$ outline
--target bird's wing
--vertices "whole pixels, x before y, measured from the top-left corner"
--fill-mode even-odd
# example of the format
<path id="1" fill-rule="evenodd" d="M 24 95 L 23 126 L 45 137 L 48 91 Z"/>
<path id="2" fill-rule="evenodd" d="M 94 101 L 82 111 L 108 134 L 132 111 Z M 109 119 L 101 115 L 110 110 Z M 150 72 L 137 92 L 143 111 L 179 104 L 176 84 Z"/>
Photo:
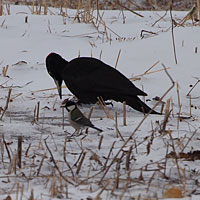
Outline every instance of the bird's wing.
<path id="1" fill-rule="evenodd" d="M 93 127 L 93 125 L 89 119 L 84 116 L 82 112 L 78 109 L 71 111 L 75 113 L 71 114 L 72 121 L 73 121 L 81 125 L 87 126 L 89 127 Z M 75 117 L 78 116 L 80 117 Z"/>
<path id="2" fill-rule="evenodd" d="M 134 84 L 120 72 L 112 67 L 104 63 L 97 59 L 91 58 L 78 58 L 69 62 L 67 67 L 66 68 L 63 73 L 63 78 L 66 84 L 71 91 L 76 95 L 76 89 L 77 87 L 80 91 L 91 92 L 104 93 L 115 92 L 118 94 L 122 94 L 126 95 L 135 96 L 139 95 L 146 96 L 147 94 L 138 88 L 134 86 Z"/>

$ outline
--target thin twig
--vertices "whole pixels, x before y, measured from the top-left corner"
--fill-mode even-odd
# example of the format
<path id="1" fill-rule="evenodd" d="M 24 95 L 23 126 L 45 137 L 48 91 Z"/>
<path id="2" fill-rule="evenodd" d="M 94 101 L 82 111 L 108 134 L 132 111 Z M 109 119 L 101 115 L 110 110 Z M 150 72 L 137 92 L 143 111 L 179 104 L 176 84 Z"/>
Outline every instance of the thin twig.
<path id="1" fill-rule="evenodd" d="M 176 50 L 175 46 L 174 33 L 173 28 L 174 30 L 174 24 L 172 16 L 172 3 L 170 6 L 170 14 L 172 26 L 171 28 L 172 34 L 173 47 L 174 53 L 175 63 L 177 64 Z"/>
<path id="2" fill-rule="evenodd" d="M 138 16 L 143 18 L 144 16 L 134 11 L 123 5 L 118 1 L 117 0 L 117 4 L 121 7 L 129 11 Z"/>
<path id="3" fill-rule="evenodd" d="M 9 88 L 7 100 L 6 105 L 0 118 L 1 121 L 5 113 L 8 108 L 8 105 L 10 101 L 11 94 L 12 88 Z"/>
<path id="4" fill-rule="evenodd" d="M 56 162 L 52 153 L 49 147 L 48 146 L 46 141 L 48 137 L 45 139 L 44 138 L 44 142 L 46 147 L 48 151 L 51 156 L 52 160 L 54 164 L 54 166 L 57 170 L 59 174 L 63 179 L 63 180 L 72 185 L 74 185 L 76 184 L 66 178 L 66 176 L 63 176 L 63 175 L 56 163 Z"/>

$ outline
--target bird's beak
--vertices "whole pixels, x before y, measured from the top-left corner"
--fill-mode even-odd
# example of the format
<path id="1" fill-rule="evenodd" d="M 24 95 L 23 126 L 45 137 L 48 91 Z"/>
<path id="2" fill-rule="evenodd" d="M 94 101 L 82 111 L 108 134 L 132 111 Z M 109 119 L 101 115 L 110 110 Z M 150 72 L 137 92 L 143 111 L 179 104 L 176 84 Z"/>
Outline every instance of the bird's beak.
<path id="1" fill-rule="evenodd" d="M 62 98 L 62 86 L 61 88 L 62 82 L 58 81 L 59 80 L 54 79 L 56 86 L 61 100 Z"/>

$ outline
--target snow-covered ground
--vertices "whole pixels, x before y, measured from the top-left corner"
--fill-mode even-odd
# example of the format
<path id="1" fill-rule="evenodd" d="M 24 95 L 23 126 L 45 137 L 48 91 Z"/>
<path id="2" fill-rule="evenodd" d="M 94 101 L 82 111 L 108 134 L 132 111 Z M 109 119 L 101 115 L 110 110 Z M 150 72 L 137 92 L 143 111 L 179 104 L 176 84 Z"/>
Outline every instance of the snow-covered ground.
<path id="1" fill-rule="evenodd" d="M 175 62 L 172 38 L 170 13 L 160 12 L 138 12 L 145 17 L 142 18 L 124 10 L 125 22 L 121 11 L 101 11 L 102 19 L 106 27 L 94 19 L 95 24 L 78 23 L 74 18 L 77 10 L 67 10 L 66 16 L 61 16 L 59 10 L 50 8 L 47 15 L 32 15 L 30 9 L 26 6 L 11 6 L 11 15 L 0 16 L 0 118 L 6 104 L 9 88 L 12 88 L 10 101 L 7 110 L 0 123 L 0 199 L 4 199 L 10 195 L 14 199 L 137 199 L 160 199 L 170 197 L 183 197 L 183 199 L 198 199 L 200 192 L 199 184 L 200 178 L 199 144 L 200 146 L 199 125 L 200 116 L 199 87 L 198 83 L 190 93 L 191 99 L 186 95 L 200 78 L 200 28 L 189 20 L 184 26 L 174 27 L 174 36 L 177 60 L 177 65 Z M 127 107 L 126 127 L 123 123 L 123 104 L 114 102 L 114 106 L 106 106 L 110 114 L 110 119 L 99 106 L 95 105 L 91 120 L 95 125 L 104 130 L 100 134 L 93 130 L 89 129 L 88 134 L 72 138 L 68 135 L 74 131 L 68 123 L 66 110 L 63 126 L 63 113 L 60 107 L 61 103 L 57 91 L 53 80 L 46 71 L 45 58 L 50 52 L 56 52 L 69 61 L 78 56 L 93 56 L 114 67 L 120 50 L 121 51 L 117 65 L 118 70 L 133 80 L 135 85 L 147 93 L 146 103 L 152 108 L 157 102 L 152 98 L 160 97 L 171 87 L 172 83 L 163 69 L 163 63 L 176 84 L 164 98 L 164 102 L 171 98 L 170 109 L 171 113 L 164 131 L 163 126 L 164 115 L 150 115 L 144 118 L 143 114 Z M 18 136 L 23 136 L 22 151 L 22 165 L 20 169 L 17 165 L 17 150 Z M 172 12 L 175 21 L 179 22 L 187 14 L 184 12 Z M 92 105 L 86 105 L 79 108 L 88 116 Z M 72 97 L 71 93 L 63 87 L 64 98 Z M 116 111 L 117 113 L 117 126 L 122 138 L 116 133 Z M 8 64 L 8 69 L 5 78 L 2 71 Z M 161 103 L 154 109 L 160 111 Z M 26 18 L 29 23 L 24 23 Z M 94 11 L 94 17 L 98 17 Z M 173 155 L 176 150 L 177 156 Z"/>

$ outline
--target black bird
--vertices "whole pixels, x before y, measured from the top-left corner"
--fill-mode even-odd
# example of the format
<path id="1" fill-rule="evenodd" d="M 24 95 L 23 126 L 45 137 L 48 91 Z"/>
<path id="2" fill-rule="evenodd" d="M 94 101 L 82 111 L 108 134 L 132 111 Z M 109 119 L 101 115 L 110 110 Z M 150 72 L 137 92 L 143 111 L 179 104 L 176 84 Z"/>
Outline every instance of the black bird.
<path id="1" fill-rule="evenodd" d="M 95 103 L 98 101 L 98 97 L 102 97 L 104 101 L 109 100 L 113 100 L 121 102 L 125 101 L 127 105 L 140 112 L 147 113 L 152 109 L 137 97 L 137 95 L 143 96 L 147 96 L 147 94 L 135 86 L 132 82 L 116 69 L 108 65 L 97 59 L 88 57 L 81 57 L 73 59 L 69 62 L 64 59 L 59 55 L 55 53 L 50 53 L 46 59 L 46 64 L 47 70 L 50 75 L 54 80 L 56 85 L 61 99 L 62 95 L 61 85 L 63 80 L 70 91 L 78 98 L 79 102 L 84 104 Z M 161 114 L 153 110 L 152 110 L 151 114 Z"/>
<path id="2" fill-rule="evenodd" d="M 84 116 L 82 112 L 80 111 L 75 102 L 71 101 L 66 99 L 67 100 L 64 100 L 61 107 L 65 107 L 67 109 L 68 113 L 68 118 L 69 122 L 71 125 L 75 130 L 74 134 L 73 135 L 76 133 L 80 133 L 78 132 L 81 131 L 87 128 L 92 128 L 100 132 L 102 132 L 102 130 L 94 126 L 90 120 Z"/>

